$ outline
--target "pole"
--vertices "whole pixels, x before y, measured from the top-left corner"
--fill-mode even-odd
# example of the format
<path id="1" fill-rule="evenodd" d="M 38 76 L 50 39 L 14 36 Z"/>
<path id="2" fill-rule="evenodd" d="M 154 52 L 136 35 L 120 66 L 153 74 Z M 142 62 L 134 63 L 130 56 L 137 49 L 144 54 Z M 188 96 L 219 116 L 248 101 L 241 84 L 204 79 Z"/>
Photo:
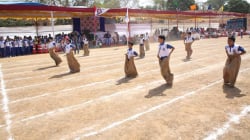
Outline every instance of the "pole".
<path id="1" fill-rule="evenodd" d="M 53 11 L 51 11 L 51 20 L 52 32 L 53 38 L 54 36 L 54 20 Z"/>

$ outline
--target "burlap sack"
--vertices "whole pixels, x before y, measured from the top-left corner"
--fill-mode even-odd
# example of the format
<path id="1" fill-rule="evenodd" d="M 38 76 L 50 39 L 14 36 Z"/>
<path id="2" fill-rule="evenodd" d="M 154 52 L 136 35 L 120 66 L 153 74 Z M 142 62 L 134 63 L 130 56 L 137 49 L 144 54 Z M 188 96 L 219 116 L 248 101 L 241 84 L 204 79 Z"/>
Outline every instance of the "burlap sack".
<path id="1" fill-rule="evenodd" d="M 149 41 L 150 40 L 145 40 L 145 45 L 146 51 L 149 51 L 150 50 Z"/>
<path id="2" fill-rule="evenodd" d="M 166 58 L 162 60 L 159 59 L 159 63 L 161 72 L 161 74 L 165 80 L 167 84 L 168 84 L 172 85 L 174 77 L 174 76 L 171 72 L 169 66 L 169 58 Z"/>
<path id="3" fill-rule="evenodd" d="M 125 55 L 125 64 L 124 69 L 126 77 L 136 77 L 138 75 L 137 70 L 135 66 L 134 59 L 134 57 L 131 57 L 129 60 L 128 57 L 129 56 Z"/>
<path id="4" fill-rule="evenodd" d="M 140 51 L 139 57 L 143 58 L 144 56 L 145 58 L 145 54 L 144 45 L 140 45 L 139 48 L 139 53 Z"/>
<path id="5" fill-rule="evenodd" d="M 235 83 L 237 78 L 240 67 L 241 61 L 241 57 L 239 56 L 231 56 L 227 58 L 224 69 L 223 70 L 223 75 L 224 83 L 228 83 L 232 85 L 233 87 Z"/>
<path id="6" fill-rule="evenodd" d="M 80 71 L 80 65 L 74 56 L 73 51 L 72 49 L 70 52 L 71 53 L 66 54 L 69 68 L 71 73 L 81 72 Z"/>
<path id="7" fill-rule="evenodd" d="M 59 56 L 55 51 L 55 48 L 50 48 L 49 51 L 50 56 L 55 62 L 56 66 L 58 66 L 62 61 L 62 60 Z"/>
<path id="8" fill-rule="evenodd" d="M 89 56 L 89 48 L 88 44 L 84 44 L 83 48 L 84 52 L 83 56 L 84 55 L 85 56 Z"/>

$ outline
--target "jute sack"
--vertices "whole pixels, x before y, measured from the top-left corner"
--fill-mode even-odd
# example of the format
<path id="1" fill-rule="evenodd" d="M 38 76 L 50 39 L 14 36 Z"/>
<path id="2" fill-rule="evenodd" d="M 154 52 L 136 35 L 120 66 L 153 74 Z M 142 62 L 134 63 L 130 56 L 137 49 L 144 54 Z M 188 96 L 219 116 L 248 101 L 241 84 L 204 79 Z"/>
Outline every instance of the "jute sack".
<path id="1" fill-rule="evenodd" d="M 134 61 L 134 57 L 131 57 L 129 60 L 128 57 L 129 56 L 125 55 L 125 64 L 124 69 L 126 77 L 136 77 L 138 75 L 136 67 Z"/>
<path id="2" fill-rule="evenodd" d="M 71 73 L 81 72 L 80 71 L 80 65 L 74 56 L 73 51 L 72 49 L 67 55 L 66 53 L 69 68 Z"/>
<path id="3" fill-rule="evenodd" d="M 55 48 L 50 48 L 49 51 L 50 57 L 54 60 L 56 65 L 59 65 L 62 61 L 62 60 L 59 56 L 55 51 Z"/>

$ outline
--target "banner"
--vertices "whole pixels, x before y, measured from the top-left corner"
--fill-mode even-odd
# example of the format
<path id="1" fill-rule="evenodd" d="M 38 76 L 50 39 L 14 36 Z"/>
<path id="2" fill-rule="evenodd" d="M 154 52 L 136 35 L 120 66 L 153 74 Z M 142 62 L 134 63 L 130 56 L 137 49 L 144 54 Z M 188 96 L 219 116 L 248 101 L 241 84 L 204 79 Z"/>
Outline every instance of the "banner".
<path id="1" fill-rule="evenodd" d="M 110 9 L 106 8 L 96 8 L 94 5 L 95 14 L 94 12 L 95 16 L 99 16 L 105 13 Z"/>

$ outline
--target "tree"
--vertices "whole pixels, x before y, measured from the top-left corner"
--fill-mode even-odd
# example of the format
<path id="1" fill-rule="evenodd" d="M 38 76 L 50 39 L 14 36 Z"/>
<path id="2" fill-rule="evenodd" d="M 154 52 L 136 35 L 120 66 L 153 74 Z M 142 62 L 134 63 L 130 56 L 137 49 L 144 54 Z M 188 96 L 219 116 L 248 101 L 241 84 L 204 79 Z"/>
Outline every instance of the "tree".
<path id="1" fill-rule="evenodd" d="M 229 0 L 229 1 L 224 7 L 224 11 L 234 12 L 243 13 L 250 13 L 250 4 L 247 2 L 243 0 Z"/>
<path id="2" fill-rule="evenodd" d="M 191 5 L 195 4 L 195 0 L 184 0 L 186 1 L 182 0 L 153 0 L 154 4 L 154 6 L 152 6 L 157 8 L 157 10 L 174 10 L 178 9 L 182 11 L 188 10 L 190 9 L 190 5 Z"/>
<path id="3" fill-rule="evenodd" d="M 226 5 L 224 4 L 230 0 L 208 0 L 206 3 L 209 5 L 211 5 L 212 9 L 217 10 L 218 10 L 222 7 L 220 6 Z"/>

